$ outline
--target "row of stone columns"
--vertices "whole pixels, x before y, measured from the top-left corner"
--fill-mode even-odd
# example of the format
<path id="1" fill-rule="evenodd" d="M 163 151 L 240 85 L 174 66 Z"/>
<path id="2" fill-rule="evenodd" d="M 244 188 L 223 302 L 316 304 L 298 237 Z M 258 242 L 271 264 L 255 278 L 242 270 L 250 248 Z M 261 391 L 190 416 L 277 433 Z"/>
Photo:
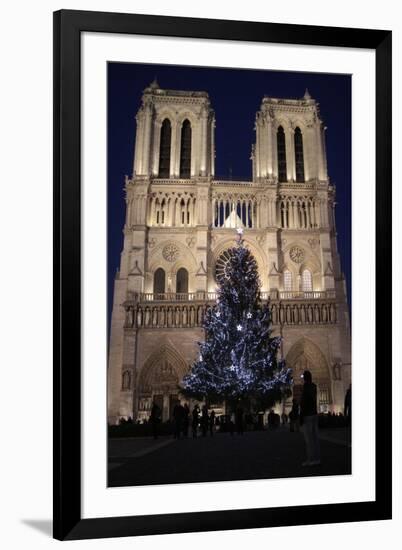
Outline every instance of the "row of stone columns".
<path id="1" fill-rule="evenodd" d="M 218 199 L 214 198 L 212 201 L 212 223 L 213 227 L 227 227 L 234 228 L 240 225 L 251 228 L 259 227 L 259 214 L 256 201 L 252 199 L 238 199 L 234 198 Z"/>
<path id="2" fill-rule="evenodd" d="M 270 199 L 262 199 L 262 202 L 255 199 L 239 199 L 235 198 L 212 198 L 212 227 L 217 228 L 225 227 L 234 228 L 241 226 L 252 228 L 270 227 L 278 224 L 284 229 L 311 229 L 328 226 L 330 219 L 326 200 L 320 199 L 308 199 L 282 198 L 279 203 Z M 149 226 L 182 227 L 193 227 L 198 223 L 197 216 L 197 202 L 194 196 L 182 197 L 151 197 L 149 198 L 147 222 Z M 145 206 L 141 203 L 141 209 Z"/>
<path id="3" fill-rule="evenodd" d="M 327 201 L 320 199 L 307 199 L 283 198 L 278 202 L 274 199 L 264 198 L 259 201 L 255 199 L 240 199 L 234 198 L 212 198 L 212 226 L 216 228 L 227 227 L 234 228 L 239 225 L 251 228 L 271 227 L 278 225 L 283 228 L 289 229 L 312 229 L 322 227 L 328 227 L 329 221 Z"/>
<path id="4" fill-rule="evenodd" d="M 197 222 L 196 217 L 196 197 L 168 197 L 164 198 L 154 197 L 150 197 L 149 201 L 148 216 L 148 226 L 180 227 L 195 226 Z"/>
<path id="5" fill-rule="evenodd" d="M 299 229 L 308 229 L 320 227 L 321 223 L 321 212 L 320 205 L 314 200 L 295 200 L 290 198 L 288 199 L 283 199 L 279 204 L 279 208 L 280 224 L 282 228 Z"/>

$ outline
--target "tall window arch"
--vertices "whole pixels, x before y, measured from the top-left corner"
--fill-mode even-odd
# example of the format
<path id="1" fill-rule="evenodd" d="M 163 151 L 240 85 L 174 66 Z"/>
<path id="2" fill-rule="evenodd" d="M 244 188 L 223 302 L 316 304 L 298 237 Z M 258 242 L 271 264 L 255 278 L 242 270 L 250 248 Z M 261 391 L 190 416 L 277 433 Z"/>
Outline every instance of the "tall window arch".
<path id="1" fill-rule="evenodd" d="M 296 182 L 305 182 L 304 167 L 303 139 L 301 131 L 299 127 L 296 127 L 294 134 L 295 157 L 296 175 Z"/>
<path id="2" fill-rule="evenodd" d="M 287 182 L 287 171 L 286 152 L 285 133 L 283 127 L 279 125 L 277 132 L 277 146 L 278 168 L 278 176 L 279 182 Z"/>
<path id="3" fill-rule="evenodd" d="M 187 294 L 188 292 L 188 272 L 185 268 L 181 268 L 177 271 L 176 280 L 176 293 L 183 293 Z"/>
<path id="4" fill-rule="evenodd" d="M 284 273 L 284 291 L 288 292 L 292 291 L 292 274 L 289 270 L 285 270 Z"/>
<path id="5" fill-rule="evenodd" d="M 191 174 L 191 144 L 192 132 L 191 125 L 190 121 L 187 119 L 182 123 L 181 136 L 180 161 L 180 178 L 190 178 Z"/>
<path id="6" fill-rule="evenodd" d="M 185 199 L 181 199 L 180 204 L 180 221 L 181 225 L 185 226 L 186 212 L 186 204 L 184 200 Z"/>
<path id="7" fill-rule="evenodd" d="M 154 293 L 157 294 L 164 294 L 165 292 L 165 272 L 163 268 L 159 268 L 155 271 L 154 276 Z"/>
<path id="8" fill-rule="evenodd" d="M 166 217 L 167 203 L 166 199 L 164 198 L 161 203 L 161 214 L 160 224 L 163 225 L 164 225 L 166 221 Z"/>
<path id="9" fill-rule="evenodd" d="M 171 125 L 170 120 L 166 118 L 163 122 L 161 127 L 160 144 L 159 167 L 159 178 L 168 178 L 170 175 L 170 167 L 171 145 Z"/>
<path id="10" fill-rule="evenodd" d="M 308 269 L 304 269 L 302 273 L 302 291 L 305 292 L 309 292 L 313 290 L 312 277 L 311 271 L 308 270 Z"/>

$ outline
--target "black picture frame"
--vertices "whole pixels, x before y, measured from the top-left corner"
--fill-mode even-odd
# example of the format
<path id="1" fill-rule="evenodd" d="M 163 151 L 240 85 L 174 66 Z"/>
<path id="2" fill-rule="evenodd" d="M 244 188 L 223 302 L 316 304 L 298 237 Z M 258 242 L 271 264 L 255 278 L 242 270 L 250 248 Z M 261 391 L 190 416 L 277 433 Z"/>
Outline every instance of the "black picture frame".
<path id="1" fill-rule="evenodd" d="M 391 109 L 391 69 L 392 35 L 390 31 L 310 26 L 113 13 L 62 10 L 54 13 L 54 523 L 53 532 L 55 539 L 64 540 L 251 528 L 391 519 L 392 509 L 392 473 L 391 436 L 392 432 L 391 329 L 392 316 L 391 273 L 391 140 L 392 132 Z M 177 37 L 373 49 L 376 57 L 376 352 L 376 455 L 376 501 L 285 507 L 82 519 L 81 509 L 81 198 L 80 174 L 81 170 L 80 41 L 82 32 L 134 34 Z"/>

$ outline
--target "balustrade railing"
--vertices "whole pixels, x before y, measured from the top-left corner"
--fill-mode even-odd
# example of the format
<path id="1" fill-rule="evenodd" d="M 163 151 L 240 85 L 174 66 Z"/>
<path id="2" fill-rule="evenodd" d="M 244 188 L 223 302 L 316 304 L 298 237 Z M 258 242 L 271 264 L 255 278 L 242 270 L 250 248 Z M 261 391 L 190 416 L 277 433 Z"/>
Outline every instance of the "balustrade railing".
<path id="1" fill-rule="evenodd" d="M 252 187 L 253 183 L 252 181 L 245 181 L 241 179 L 230 179 L 214 178 L 212 184 L 218 186 L 223 186 L 225 185 L 231 187 L 235 186 L 236 187 Z"/>
<path id="2" fill-rule="evenodd" d="M 193 302 L 197 301 L 202 302 L 212 302 L 217 300 L 218 292 L 211 292 L 197 291 L 199 292 L 183 293 L 168 292 L 166 293 L 130 293 L 127 301 L 141 302 Z M 317 291 L 280 291 L 275 290 L 271 291 L 260 292 L 262 301 L 271 300 L 312 300 L 335 299 L 335 290 Z"/>
<path id="3" fill-rule="evenodd" d="M 208 308 L 212 307 L 217 295 L 215 292 L 198 292 L 194 293 L 133 294 L 123 305 L 126 313 L 125 328 L 129 329 L 184 328 L 201 328 Z M 274 326 L 321 325 L 335 324 L 337 320 L 337 308 L 333 291 L 325 291 L 323 292 L 289 293 L 273 292 L 262 293 L 262 300 L 270 299 L 272 322 Z M 285 297 L 280 296 L 285 293 Z"/>
<path id="4" fill-rule="evenodd" d="M 284 300 L 318 300 L 328 298 L 335 298 L 335 290 L 328 290 L 324 291 L 278 291 L 279 299 Z M 270 293 L 272 298 L 273 293 Z"/>
<path id="5" fill-rule="evenodd" d="M 190 302 L 199 301 L 203 302 L 208 301 L 215 301 L 217 297 L 217 292 L 204 292 L 182 293 L 177 293 L 169 292 L 167 293 L 144 293 L 134 294 L 131 299 L 141 302 Z"/>

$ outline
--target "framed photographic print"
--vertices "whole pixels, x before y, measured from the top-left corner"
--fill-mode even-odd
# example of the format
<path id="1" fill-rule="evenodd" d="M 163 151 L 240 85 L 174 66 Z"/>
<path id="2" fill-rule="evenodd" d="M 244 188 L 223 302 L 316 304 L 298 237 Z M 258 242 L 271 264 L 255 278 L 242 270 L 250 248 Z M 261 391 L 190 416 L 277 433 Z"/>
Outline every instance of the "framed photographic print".
<path id="1" fill-rule="evenodd" d="M 391 36 L 389 31 L 320 27 L 61 10 L 54 14 L 54 275 L 55 281 L 54 382 L 54 536 L 60 540 L 383 519 L 391 518 Z"/>

